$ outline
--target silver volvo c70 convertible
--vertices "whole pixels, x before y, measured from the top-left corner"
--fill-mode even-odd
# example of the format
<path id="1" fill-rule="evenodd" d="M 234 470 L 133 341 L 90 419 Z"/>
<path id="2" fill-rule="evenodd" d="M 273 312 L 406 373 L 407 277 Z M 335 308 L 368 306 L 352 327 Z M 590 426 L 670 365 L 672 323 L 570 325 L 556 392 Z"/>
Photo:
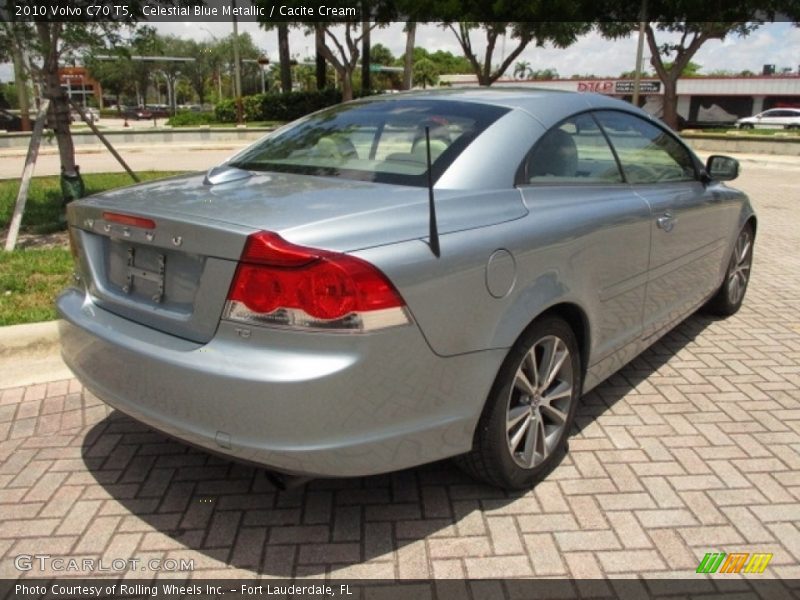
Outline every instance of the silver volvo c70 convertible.
<path id="1" fill-rule="evenodd" d="M 473 476 L 504 488 L 525 488 L 544 476 L 561 457 L 580 397 L 701 306 L 726 316 L 740 308 L 749 278 L 757 220 L 746 196 L 720 182 L 737 177 L 738 162 L 715 155 L 704 165 L 676 135 L 652 117 L 626 103 L 598 95 L 509 89 L 474 89 L 375 97 L 326 109 L 280 128 L 206 174 L 191 174 L 105 193 L 74 202 L 68 210 L 69 233 L 76 260 L 75 284 L 58 298 L 64 359 L 88 389 L 121 412 L 180 440 L 291 476 L 353 476 L 388 472 L 453 456 Z"/>

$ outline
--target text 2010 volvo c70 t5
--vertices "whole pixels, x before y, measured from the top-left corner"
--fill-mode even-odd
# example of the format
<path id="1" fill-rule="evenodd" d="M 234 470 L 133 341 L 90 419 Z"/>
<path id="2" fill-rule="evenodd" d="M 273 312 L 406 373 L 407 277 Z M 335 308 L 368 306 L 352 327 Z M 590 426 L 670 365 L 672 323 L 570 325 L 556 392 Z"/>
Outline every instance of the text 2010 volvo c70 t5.
<path id="1" fill-rule="evenodd" d="M 475 477 L 508 488 L 528 487 L 558 460 L 581 396 L 702 305 L 727 316 L 739 309 L 748 283 L 757 221 L 746 195 L 720 183 L 739 174 L 736 160 L 718 155 L 703 165 L 678 137 L 647 114 L 623 102 L 597 95 L 508 89 L 448 91 L 366 99 L 321 111 L 281 128 L 208 173 L 181 176 L 97 195 L 72 203 L 67 214 L 76 259 L 75 285 L 58 298 L 64 359 L 86 387 L 116 409 L 181 440 L 284 473 L 309 476 L 353 476 L 392 471 L 452 456 Z"/>

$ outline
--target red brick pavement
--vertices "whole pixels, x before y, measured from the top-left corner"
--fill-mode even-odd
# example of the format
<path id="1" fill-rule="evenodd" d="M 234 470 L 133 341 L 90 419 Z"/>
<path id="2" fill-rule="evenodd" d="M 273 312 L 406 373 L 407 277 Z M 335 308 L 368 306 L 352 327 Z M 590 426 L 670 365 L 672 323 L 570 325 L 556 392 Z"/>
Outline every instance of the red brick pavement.
<path id="1" fill-rule="evenodd" d="M 140 568 L 150 560 L 194 560 L 193 576 L 318 576 L 382 578 L 572 576 L 580 579 L 607 576 L 691 577 L 705 552 L 773 552 L 765 577 L 800 578 L 800 277 L 800 229 L 796 224 L 799 174 L 752 168 L 737 182 L 753 196 L 760 218 L 754 276 L 745 305 L 739 314 L 725 322 L 694 315 L 583 400 L 568 457 L 548 478 L 529 493 L 510 495 L 472 482 L 447 462 L 378 477 L 316 481 L 294 491 L 278 492 L 258 469 L 234 464 L 168 440 L 105 406 L 73 380 L 2 390 L 0 400 L 0 577 L 65 575 L 51 570 L 19 572 L 13 560 L 23 554 L 44 554 L 66 558 L 139 559 L 139 566 L 128 574 L 153 576 Z"/>

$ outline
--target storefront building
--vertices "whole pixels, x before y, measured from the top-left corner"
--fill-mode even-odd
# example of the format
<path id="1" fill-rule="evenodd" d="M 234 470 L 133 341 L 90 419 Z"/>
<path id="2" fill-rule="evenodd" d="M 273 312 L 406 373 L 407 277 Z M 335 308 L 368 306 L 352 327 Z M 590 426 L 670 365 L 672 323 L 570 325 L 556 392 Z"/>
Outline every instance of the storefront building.
<path id="1" fill-rule="evenodd" d="M 740 118 L 750 116 L 771 108 L 800 108 L 800 75 L 774 75 L 746 77 L 696 77 L 679 79 L 677 87 L 678 99 L 677 109 L 683 126 L 699 126 L 730 125 Z M 569 91 L 594 92 L 621 98 L 630 102 L 633 94 L 634 80 L 604 78 L 600 79 L 571 79 L 532 81 L 503 79 L 496 82 L 494 86 L 534 87 Z M 653 115 L 660 116 L 663 112 L 663 83 L 656 79 L 645 79 L 640 82 L 640 105 Z M 440 78 L 440 83 L 457 87 L 476 85 L 478 80 L 472 75 L 445 75 Z"/>

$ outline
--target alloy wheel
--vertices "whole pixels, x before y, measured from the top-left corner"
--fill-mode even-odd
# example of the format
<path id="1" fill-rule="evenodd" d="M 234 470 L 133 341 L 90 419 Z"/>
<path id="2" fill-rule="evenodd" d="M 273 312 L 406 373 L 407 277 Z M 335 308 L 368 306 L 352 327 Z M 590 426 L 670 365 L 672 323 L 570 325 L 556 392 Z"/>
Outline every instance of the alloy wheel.
<path id="1" fill-rule="evenodd" d="M 524 357 L 516 372 L 509 396 L 506 412 L 506 431 L 508 450 L 517 465 L 529 469 L 543 462 L 557 446 L 564 434 L 573 399 L 573 363 L 567 344 L 560 338 L 552 335 L 543 337 L 534 343 Z"/>
<path id="2" fill-rule="evenodd" d="M 728 274 L 727 285 L 728 299 L 731 304 L 738 304 L 741 300 L 744 294 L 749 278 L 752 260 L 752 238 L 748 229 L 745 228 L 740 234 L 736 242 Z"/>

